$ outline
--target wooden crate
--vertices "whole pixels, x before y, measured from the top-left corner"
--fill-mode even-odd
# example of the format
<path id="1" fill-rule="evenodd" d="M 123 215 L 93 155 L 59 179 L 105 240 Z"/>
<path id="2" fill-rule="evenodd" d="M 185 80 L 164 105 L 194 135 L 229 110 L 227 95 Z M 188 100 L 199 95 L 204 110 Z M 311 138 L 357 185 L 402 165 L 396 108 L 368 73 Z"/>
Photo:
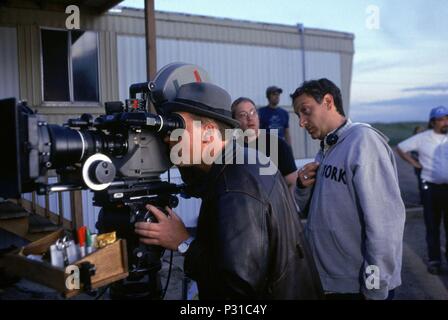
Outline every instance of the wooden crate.
<path id="1" fill-rule="evenodd" d="M 32 254 L 39 255 L 48 251 L 50 246 L 56 242 L 65 232 L 61 229 L 16 251 L 3 255 L 0 261 L 0 266 L 4 269 L 6 273 L 19 276 L 44 285 L 54 289 L 60 292 L 66 297 L 72 297 L 83 292 L 83 283 L 79 290 L 66 288 L 66 279 L 71 275 L 65 272 L 65 269 L 56 267 L 47 262 L 42 262 L 31 260 L 25 256 Z M 125 240 L 119 239 L 114 243 L 96 251 L 71 264 L 79 266 L 84 262 L 88 262 L 94 265 L 96 270 L 95 274 L 91 278 L 91 282 L 92 290 L 125 278 L 128 276 L 128 260 Z"/>

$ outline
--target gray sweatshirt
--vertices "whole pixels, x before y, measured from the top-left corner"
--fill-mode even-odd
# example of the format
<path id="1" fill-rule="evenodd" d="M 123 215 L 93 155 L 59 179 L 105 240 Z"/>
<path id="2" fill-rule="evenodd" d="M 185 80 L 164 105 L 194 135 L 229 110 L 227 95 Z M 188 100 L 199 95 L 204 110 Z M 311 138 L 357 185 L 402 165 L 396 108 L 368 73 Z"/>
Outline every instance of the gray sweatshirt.
<path id="1" fill-rule="evenodd" d="M 389 291 L 401 285 L 402 246 L 405 218 L 405 209 L 400 193 L 398 182 L 395 158 L 385 136 L 367 124 L 356 124 L 349 122 L 339 130 L 337 143 L 324 152 L 320 150 L 315 160 L 320 163 L 314 188 L 297 189 L 296 197 L 299 207 L 308 211 L 308 221 L 306 227 L 306 235 L 311 247 L 325 291 L 341 293 L 363 293 L 368 299 L 385 299 Z"/>

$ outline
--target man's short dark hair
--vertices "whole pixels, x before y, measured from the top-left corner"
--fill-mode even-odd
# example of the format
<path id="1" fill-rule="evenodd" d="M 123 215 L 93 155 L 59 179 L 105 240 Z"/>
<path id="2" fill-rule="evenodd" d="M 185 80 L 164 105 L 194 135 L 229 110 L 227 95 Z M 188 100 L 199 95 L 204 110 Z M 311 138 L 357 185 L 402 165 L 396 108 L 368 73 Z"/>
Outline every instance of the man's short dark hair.
<path id="1" fill-rule="evenodd" d="M 346 116 L 343 107 L 343 103 L 340 89 L 331 81 L 325 78 L 317 80 L 305 81 L 300 87 L 296 89 L 294 93 L 290 95 L 293 101 L 298 97 L 304 94 L 306 94 L 314 98 L 318 104 L 322 103 L 323 99 L 326 94 L 332 95 L 337 112 L 343 116 Z"/>
<path id="2" fill-rule="evenodd" d="M 232 118 L 235 118 L 235 112 L 236 106 L 237 106 L 241 103 L 246 102 L 250 103 L 256 107 L 254 101 L 249 98 L 245 97 L 239 97 L 232 103 L 231 108 Z"/>

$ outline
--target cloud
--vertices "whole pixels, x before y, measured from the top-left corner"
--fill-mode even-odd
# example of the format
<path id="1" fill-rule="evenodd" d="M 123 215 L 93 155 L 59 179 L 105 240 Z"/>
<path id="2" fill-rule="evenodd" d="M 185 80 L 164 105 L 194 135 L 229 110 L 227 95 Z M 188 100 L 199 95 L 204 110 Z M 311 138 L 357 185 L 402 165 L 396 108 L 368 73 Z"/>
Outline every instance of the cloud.
<path id="1" fill-rule="evenodd" d="M 443 83 L 439 84 L 436 84 L 428 86 L 422 86 L 418 87 L 406 88 L 402 89 L 402 92 L 412 92 L 431 91 L 441 91 L 443 92 L 448 91 L 448 83 Z"/>
<path id="2" fill-rule="evenodd" d="M 354 121 L 373 122 L 393 122 L 416 121 L 427 121 L 431 109 L 440 105 L 448 105 L 448 93 L 446 94 L 425 94 L 399 98 L 357 103 L 353 101 L 350 111 L 350 116 Z"/>
<path id="3" fill-rule="evenodd" d="M 367 102 L 358 103 L 358 105 L 363 106 L 390 105 L 388 106 L 403 106 L 407 105 L 412 106 L 425 106 L 429 105 L 434 107 L 438 105 L 448 105 L 448 94 L 424 94 L 422 95 L 417 95 L 384 100 L 380 100 Z"/>
<path id="4" fill-rule="evenodd" d="M 394 68 L 399 67 L 404 64 L 399 61 L 388 62 L 384 62 L 384 60 L 380 61 L 377 59 L 368 59 L 370 60 L 366 60 L 355 63 L 354 68 L 354 69 L 357 74 L 376 72 L 380 70 L 388 70 Z"/>

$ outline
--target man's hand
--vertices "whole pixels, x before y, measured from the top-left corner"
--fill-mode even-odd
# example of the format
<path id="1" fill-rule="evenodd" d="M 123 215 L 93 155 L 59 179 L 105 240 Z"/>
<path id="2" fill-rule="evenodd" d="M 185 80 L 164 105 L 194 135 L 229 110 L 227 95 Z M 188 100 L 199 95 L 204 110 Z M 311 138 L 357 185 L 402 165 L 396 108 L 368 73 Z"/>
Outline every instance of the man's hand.
<path id="1" fill-rule="evenodd" d="M 320 164 L 317 162 L 313 162 L 307 164 L 298 171 L 298 181 L 297 185 L 301 188 L 306 188 L 310 187 L 315 184 L 317 171 L 318 169 Z"/>
<path id="2" fill-rule="evenodd" d="M 399 156 L 409 163 L 415 168 L 418 169 L 422 169 L 422 166 L 419 161 L 415 160 L 412 156 L 410 152 L 406 152 L 402 151 L 398 146 L 396 149 Z"/>
<path id="3" fill-rule="evenodd" d="M 165 207 L 168 213 L 168 217 L 159 209 L 151 205 L 147 205 L 146 207 L 155 217 L 158 221 L 158 223 L 144 222 L 139 222 L 135 224 L 135 231 L 140 237 L 140 241 L 145 244 L 152 245 L 158 245 L 171 250 L 177 251 L 179 244 L 189 238 L 189 235 L 182 220 L 169 207 Z"/>

